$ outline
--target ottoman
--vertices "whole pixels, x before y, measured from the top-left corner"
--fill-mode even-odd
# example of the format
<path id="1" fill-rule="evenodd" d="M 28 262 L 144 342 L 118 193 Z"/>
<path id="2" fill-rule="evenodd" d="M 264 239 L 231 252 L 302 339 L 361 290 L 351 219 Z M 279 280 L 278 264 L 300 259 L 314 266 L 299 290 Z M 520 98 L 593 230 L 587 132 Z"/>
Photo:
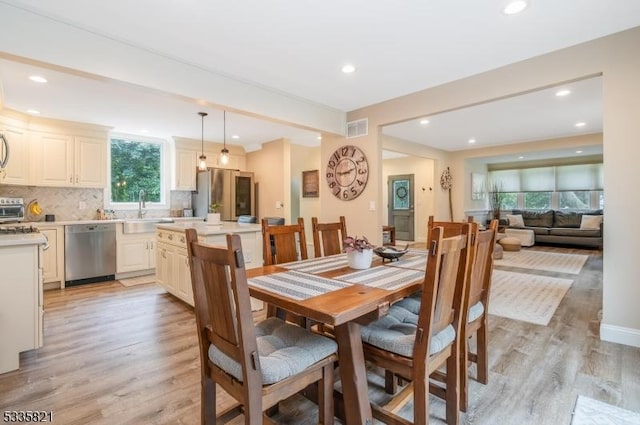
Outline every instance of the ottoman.
<path id="1" fill-rule="evenodd" d="M 516 251 L 520 251 L 521 247 L 521 243 L 520 239 L 513 237 L 504 237 L 506 238 L 502 238 L 499 242 L 502 247 L 504 251 L 510 251 L 514 252 Z"/>
<path id="2" fill-rule="evenodd" d="M 506 228 L 505 232 L 508 237 L 514 237 L 520 240 L 522 247 L 527 247 L 535 245 L 535 241 L 534 230 L 522 229 Z"/>

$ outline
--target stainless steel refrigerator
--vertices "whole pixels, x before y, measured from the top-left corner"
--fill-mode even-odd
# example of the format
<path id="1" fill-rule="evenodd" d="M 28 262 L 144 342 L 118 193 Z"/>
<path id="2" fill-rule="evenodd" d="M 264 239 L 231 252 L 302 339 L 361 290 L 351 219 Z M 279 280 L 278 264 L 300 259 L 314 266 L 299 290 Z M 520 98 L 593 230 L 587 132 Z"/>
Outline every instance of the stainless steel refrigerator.
<path id="1" fill-rule="evenodd" d="M 205 217 L 208 212 L 209 205 L 216 203 L 220 205 L 221 220 L 234 221 L 241 215 L 256 215 L 254 173 L 236 170 L 213 168 L 209 168 L 205 171 L 198 171 L 197 176 L 197 189 L 193 194 L 192 203 L 195 217 Z"/>

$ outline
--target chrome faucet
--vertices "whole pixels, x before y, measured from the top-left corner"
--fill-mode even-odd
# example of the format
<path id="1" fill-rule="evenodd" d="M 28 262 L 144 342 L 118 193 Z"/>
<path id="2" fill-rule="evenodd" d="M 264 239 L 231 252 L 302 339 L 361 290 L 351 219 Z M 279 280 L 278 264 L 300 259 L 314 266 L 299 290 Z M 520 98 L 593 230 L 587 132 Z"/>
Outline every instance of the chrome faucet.
<path id="1" fill-rule="evenodd" d="M 138 198 L 139 205 L 138 214 L 138 218 L 143 218 L 143 215 L 147 212 L 142 210 L 145 206 L 145 196 L 146 194 L 143 188 L 139 192 L 139 200 Z"/>

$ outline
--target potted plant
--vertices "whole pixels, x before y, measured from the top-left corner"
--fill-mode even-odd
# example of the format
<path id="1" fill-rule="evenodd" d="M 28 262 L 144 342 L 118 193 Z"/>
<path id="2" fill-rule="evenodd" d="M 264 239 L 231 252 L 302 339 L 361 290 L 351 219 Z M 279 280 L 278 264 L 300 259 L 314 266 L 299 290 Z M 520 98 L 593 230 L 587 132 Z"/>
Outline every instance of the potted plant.
<path id="1" fill-rule="evenodd" d="M 347 236 L 343 241 L 343 252 L 347 253 L 348 262 L 349 268 L 360 269 L 366 269 L 371 266 L 373 250 L 374 246 L 364 236 L 361 238 Z"/>
<path id="2" fill-rule="evenodd" d="M 492 182 L 490 185 L 489 195 L 488 200 L 493 213 L 493 218 L 499 220 L 501 212 L 505 197 L 505 193 L 503 191 L 501 182 Z"/>
<path id="3" fill-rule="evenodd" d="M 220 215 L 219 210 L 222 204 L 214 203 L 210 205 L 209 206 L 209 212 L 207 216 L 207 224 L 212 225 L 216 225 L 220 224 Z"/>

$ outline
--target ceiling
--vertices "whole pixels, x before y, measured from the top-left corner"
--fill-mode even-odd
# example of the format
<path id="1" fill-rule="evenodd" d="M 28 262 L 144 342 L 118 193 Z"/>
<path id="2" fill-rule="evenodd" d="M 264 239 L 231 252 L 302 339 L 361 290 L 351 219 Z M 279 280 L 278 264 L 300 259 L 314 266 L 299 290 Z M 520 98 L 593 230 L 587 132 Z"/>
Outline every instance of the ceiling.
<path id="1" fill-rule="evenodd" d="M 227 2 L 196 0 L 158 2 L 151 0 L 124 1 L 64 0 L 45 2 L 38 0 L 0 0 L 2 4 L 113 40 L 261 88 L 343 111 L 347 111 L 441 84 L 640 25 L 640 2 L 633 0 L 606 2 L 599 0 L 531 0 L 527 10 L 511 17 L 501 13 L 504 0 L 486 1 L 463 0 L 447 1 L 406 0 L 400 3 L 381 0 L 365 0 L 308 2 L 296 0 Z M 52 68 L 30 69 L 31 65 L 4 58 L 0 62 L 0 76 L 4 106 L 14 110 L 37 109 L 46 117 L 94 123 L 113 127 L 116 131 L 165 137 L 169 135 L 200 139 L 199 100 L 180 97 L 173 94 Z M 542 92 L 431 117 L 426 129 L 409 122 L 387 127 L 384 132 L 448 151 L 466 149 L 468 137 L 476 137 L 477 145 L 507 143 L 576 133 L 573 120 L 584 120 L 589 126 L 578 131 L 591 132 L 601 129 L 600 83 L 582 82 L 566 99 L 543 99 L 550 94 Z M 287 136 L 296 144 L 317 145 L 319 133 L 235 113 L 227 113 L 227 142 L 253 150 L 264 142 Z M 205 140 L 222 140 L 222 112 L 207 106 Z M 39 86 L 25 78 L 32 72 L 46 73 L 49 83 Z M 517 134 L 517 128 L 524 128 L 526 120 L 538 133 Z M 357 68 L 351 75 L 339 71 L 346 62 Z M 556 107 L 556 114 L 549 111 L 550 104 Z M 59 64 L 65 59 L 61 49 Z M 235 133 L 240 139 L 229 139 Z"/>

